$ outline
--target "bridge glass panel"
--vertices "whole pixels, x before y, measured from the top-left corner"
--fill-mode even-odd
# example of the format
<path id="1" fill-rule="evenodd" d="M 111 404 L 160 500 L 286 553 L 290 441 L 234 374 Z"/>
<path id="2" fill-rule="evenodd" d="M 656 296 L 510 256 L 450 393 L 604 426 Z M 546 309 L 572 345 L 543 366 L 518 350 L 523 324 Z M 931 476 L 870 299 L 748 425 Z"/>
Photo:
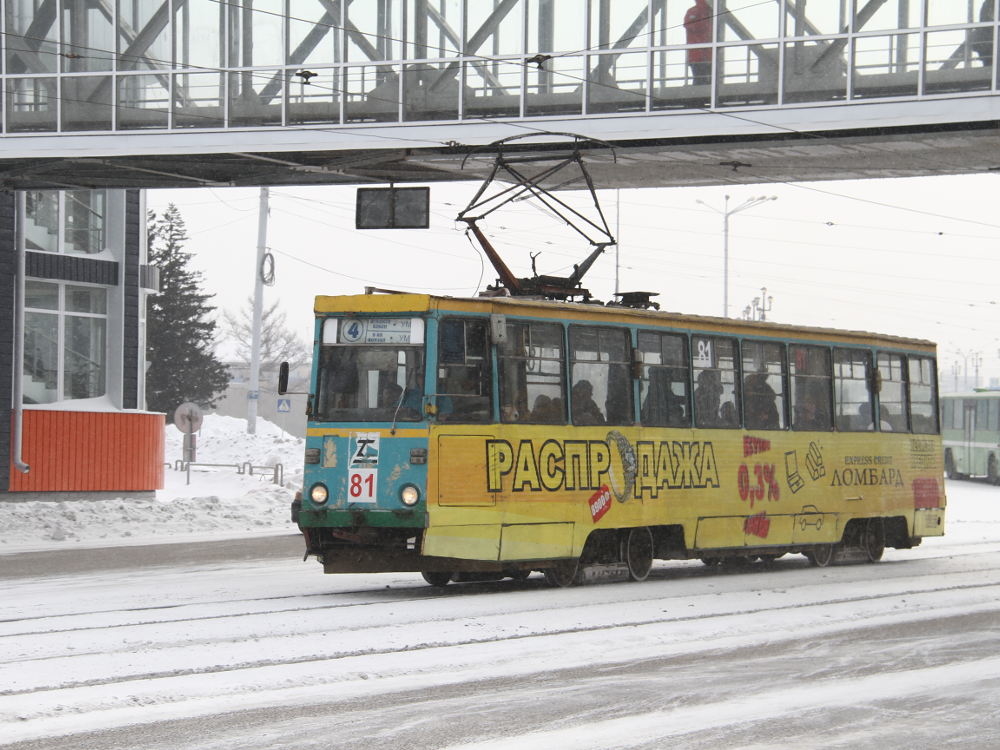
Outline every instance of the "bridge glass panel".
<path id="1" fill-rule="evenodd" d="M 774 44 L 754 44 L 720 47 L 717 53 L 716 81 L 717 91 L 716 103 L 720 106 L 741 106 L 777 103 L 778 97 L 778 46 Z"/>
<path id="2" fill-rule="evenodd" d="M 326 6 L 316 0 L 289 0 L 289 47 L 287 61 L 287 65 L 316 65 L 325 63 L 344 62 L 343 24 L 340 15 L 341 4 L 330 4 Z"/>
<path id="3" fill-rule="evenodd" d="M 686 50 L 673 50 L 657 51 L 653 53 L 652 94 L 650 105 L 652 109 L 670 109 L 687 107 L 698 108 L 710 106 L 711 92 L 710 84 L 694 86 L 691 74 L 686 59 Z"/>
<path id="4" fill-rule="evenodd" d="M 403 119 L 409 121 L 434 120 L 458 120 L 459 102 L 459 87 L 455 77 L 460 68 L 456 63 L 415 63 L 404 67 L 403 94 Z"/>
<path id="5" fill-rule="evenodd" d="M 115 59 L 114 31 L 109 15 L 105 15 L 97 6 L 77 0 L 62 0 L 62 18 L 61 31 L 62 45 L 59 53 L 62 71 L 75 73 L 111 70 Z"/>
<path id="6" fill-rule="evenodd" d="M 529 65 L 526 71 L 526 83 L 527 96 L 525 104 L 525 112 L 526 116 L 561 115 L 582 114 L 582 96 L 584 79 L 586 75 L 584 67 L 587 58 L 583 56 L 556 57 L 546 62 L 541 70 Z"/>
<path id="7" fill-rule="evenodd" d="M 110 130 L 112 126 L 111 78 L 103 76 L 64 76 L 61 81 L 61 129 L 65 131 L 93 131 Z"/>
<path id="8" fill-rule="evenodd" d="M 984 65 L 987 61 L 977 56 L 965 42 L 968 31 L 959 29 L 926 33 L 925 93 L 949 93 L 991 88 L 992 80 L 992 66 Z"/>
<path id="9" fill-rule="evenodd" d="M 225 85 L 224 76 L 219 73 L 189 73 L 185 72 L 173 75 L 173 126 L 179 128 L 212 128 L 224 126 L 224 97 Z"/>
<path id="10" fill-rule="evenodd" d="M 386 65 L 356 65 L 345 68 L 345 122 L 375 122 L 398 121 L 399 117 L 400 83 L 398 66 Z"/>
<path id="11" fill-rule="evenodd" d="M 587 113 L 612 112 L 644 111 L 646 107 L 647 75 L 649 55 L 645 52 L 635 53 L 593 55 L 588 58 L 589 71 Z"/>
<path id="12" fill-rule="evenodd" d="M 880 3 L 873 3 L 869 0 L 853 0 L 854 12 L 853 31 L 889 31 L 899 29 L 906 29 L 921 26 L 922 10 L 922 0 L 890 0 Z"/>
<path id="13" fill-rule="evenodd" d="M 735 0 L 720 0 L 717 4 L 717 20 L 716 39 L 723 41 L 743 41 L 773 39 L 779 37 L 780 21 L 780 3 L 746 3 Z"/>
<path id="14" fill-rule="evenodd" d="M 847 65 L 844 56 L 847 39 L 842 37 L 830 39 L 791 42 L 785 45 L 784 64 L 784 102 L 829 101 L 844 99 L 846 95 Z"/>
<path id="15" fill-rule="evenodd" d="M 403 24 L 405 16 L 402 0 L 384 0 L 384 2 L 355 2 L 347 5 L 347 59 L 353 61 L 371 60 L 386 61 L 404 58 L 404 42 L 405 30 Z"/>
<path id="16" fill-rule="evenodd" d="M 245 6 L 238 17 L 238 35 L 234 33 L 233 46 L 238 47 L 238 59 L 234 62 L 241 66 L 266 66 L 283 64 L 286 58 L 284 47 L 284 0 L 255 0 L 248 10 Z"/>
<path id="17" fill-rule="evenodd" d="M 284 87 L 284 71 L 262 70 L 236 72 L 229 74 L 228 89 L 229 125 L 236 127 L 258 126 L 274 124 L 280 124 L 282 120 L 282 94 Z"/>
<path id="18" fill-rule="evenodd" d="M 35 9 L 35 3 L 30 0 L 7 0 L 3 3 L 5 13 L 6 31 L 4 42 L 6 49 L 6 72 L 17 74 L 50 73 L 56 71 L 60 60 L 59 54 L 60 48 L 55 21 L 55 5 L 50 2 Z"/>
<path id="19" fill-rule="evenodd" d="M 533 43 L 526 47 L 524 37 L 525 26 L 523 22 L 525 2 L 512 2 L 508 0 L 498 3 L 467 0 L 465 4 L 466 22 L 466 35 L 465 54 L 492 57 L 511 55 L 533 55 L 540 50 L 531 49 Z M 566 26 L 582 29 L 584 17 L 578 1 L 569 0 L 558 4 L 554 10 L 556 19 L 573 19 L 573 22 L 564 22 Z M 579 49 L 570 44 L 569 49 Z"/>
<path id="20" fill-rule="evenodd" d="M 595 2 L 590 3 L 591 12 L 590 37 L 586 45 L 589 49 L 597 51 L 641 47 L 648 46 L 648 36 L 638 30 L 647 31 L 648 0 L 615 0 L 615 3 Z"/>
<path id="21" fill-rule="evenodd" d="M 117 4 L 117 32 L 118 70 L 155 69 L 166 69 L 171 67 L 171 50 L 170 17 L 169 8 L 165 8 L 159 3 L 136 3 L 129 0 L 120 0 Z"/>
<path id="22" fill-rule="evenodd" d="M 857 98 L 904 96 L 914 96 L 918 94 L 920 62 L 920 34 L 911 33 L 856 37 L 853 42 L 854 54 L 852 69 L 852 97 Z"/>
<path id="23" fill-rule="evenodd" d="M 304 78 L 293 75 L 288 87 L 287 115 L 289 124 L 328 123 L 338 123 L 340 119 L 340 91 L 343 87 L 342 79 L 343 73 L 342 68 L 332 68 L 324 69 L 318 67 L 309 71 L 313 73 L 306 82 Z"/>
<path id="24" fill-rule="evenodd" d="M 237 13 L 238 7 L 229 3 L 220 3 L 217 9 L 189 0 L 183 5 L 178 7 L 175 0 L 174 31 L 177 67 L 182 68 L 188 67 L 207 69 L 215 69 L 227 64 L 238 65 L 238 61 L 226 59 L 223 42 L 227 13 Z"/>
<path id="25" fill-rule="evenodd" d="M 577 51 L 588 47 L 586 35 L 587 27 L 583 21 L 586 17 L 586 0 L 524 0 L 526 24 L 528 30 L 527 45 L 533 52 L 549 53 L 555 50 L 566 51 Z M 578 19 L 577 23 L 568 23 L 564 19 Z"/>
<path id="26" fill-rule="evenodd" d="M 436 0 L 432 4 L 434 9 L 427 21 L 427 31 L 423 38 L 418 38 L 418 44 L 425 46 L 424 57 L 457 57 L 461 52 L 462 46 L 462 27 L 464 16 L 463 4 L 462 0 Z M 420 56 L 419 46 L 408 57 Z"/>
<path id="27" fill-rule="evenodd" d="M 786 28 L 786 35 L 790 37 L 798 37 L 830 35 L 848 32 L 850 18 L 847 8 L 849 4 L 842 2 L 808 2 L 808 0 L 795 0 L 787 3 L 785 20 Z"/>
<path id="28" fill-rule="evenodd" d="M 8 78 L 6 84 L 6 132 L 47 132 L 57 130 L 58 94 L 58 86 L 56 77 L 44 77 L 40 78 Z"/>
<path id="29" fill-rule="evenodd" d="M 981 5 L 983 4 L 983 0 L 930 0 L 926 0 L 927 26 L 935 26 L 970 23 L 977 20 L 977 14 Z M 987 4 L 993 0 L 985 0 Z"/>
<path id="30" fill-rule="evenodd" d="M 521 88 L 525 69 L 523 65 L 512 64 L 508 61 L 482 61 L 476 60 L 463 63 L 463 118 L 488 117 L 516 117 L 520 115 L 521 99 Z"/>

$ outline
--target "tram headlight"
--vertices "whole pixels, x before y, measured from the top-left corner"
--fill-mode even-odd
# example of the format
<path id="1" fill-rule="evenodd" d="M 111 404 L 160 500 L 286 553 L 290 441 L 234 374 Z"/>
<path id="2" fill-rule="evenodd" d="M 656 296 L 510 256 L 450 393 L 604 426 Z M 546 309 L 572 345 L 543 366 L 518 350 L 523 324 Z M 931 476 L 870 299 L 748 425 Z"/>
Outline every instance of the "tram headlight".
<path id="1" fill-rule="evenodd" d="M 328 489 L 322 484 L 314 484 L 310 491 L 310 498 L 313 503 L 317 505 L 321 505 L 325 504 L 328 498 Z"/>
<path id="2" fill-rule="evenodd" d="M 412 506 L 416 505 L 420 498 L 420 494 L 419 490 L 416 486 L 409 484 L 402 486 L 400 493 L 400 498 L 403 504 L 407 506 Z"/>

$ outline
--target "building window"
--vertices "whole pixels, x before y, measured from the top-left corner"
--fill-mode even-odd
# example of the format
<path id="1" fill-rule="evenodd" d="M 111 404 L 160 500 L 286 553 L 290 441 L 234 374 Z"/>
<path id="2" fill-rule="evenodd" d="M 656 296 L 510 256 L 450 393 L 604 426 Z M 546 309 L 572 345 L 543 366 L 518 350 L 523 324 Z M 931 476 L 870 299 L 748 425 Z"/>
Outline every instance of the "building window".
<path id="1" fill-rule="evenodd" d="M 61 400 L 94 398 L 105 395 L 107 370 L 107 291 L 103 288 L 29 280 L 25 282 L 24 403 L 53 403 Z"/>
<path id="2" fill-rule="evenodd" d="M 26 200 L 25 245 L 27 250 L 90 255 L 102 252 L 105 248 L 106 195 L 104 191 L 71 190 L 67 191 L 29 191 L 25 192 Z"/>

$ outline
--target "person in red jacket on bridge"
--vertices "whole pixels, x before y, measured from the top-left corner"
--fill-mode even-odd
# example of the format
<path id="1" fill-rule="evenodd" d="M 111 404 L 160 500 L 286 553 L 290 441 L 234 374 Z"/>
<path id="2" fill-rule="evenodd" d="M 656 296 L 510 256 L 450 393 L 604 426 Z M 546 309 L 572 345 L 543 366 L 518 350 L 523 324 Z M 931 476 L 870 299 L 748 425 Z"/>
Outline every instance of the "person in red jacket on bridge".
<path id="1" fill-rule="evenodd" d="M 695 4 L 687 11 L 684 17 L 684 23 L 688 44 L 709 44 L 712 40 L 713 12 L 708 0 L 695 0 Z M 712 50 L 710 46 L 689 48 L 687 52 L 687 62 L 691 71 L 692 83 L 696 85 L 709 84 L 711 80 L 711 70 Z"/>

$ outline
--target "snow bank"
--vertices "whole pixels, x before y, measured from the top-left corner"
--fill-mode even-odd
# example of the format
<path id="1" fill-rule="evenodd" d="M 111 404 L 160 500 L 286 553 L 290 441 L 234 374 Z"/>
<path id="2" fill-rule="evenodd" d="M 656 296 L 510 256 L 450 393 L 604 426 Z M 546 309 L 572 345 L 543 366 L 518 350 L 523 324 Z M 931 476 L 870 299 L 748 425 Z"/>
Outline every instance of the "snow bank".
<path id="1" fill-rule="evenodd" d="M 247 420 L 208 414 L 197 437 L 197 462 L 202 463 L 231 464 L 233 468 L 192 469 L 189 482 L 187 473 L 173 469 L 182 456 L 182 434 L 173 424 L 165 425 L 165 487 L 157 491 L 155 499 L 120 498 L 104 500 L 66 498 L 50 501 L 0 502 L 0 553 L 38 549 L 64 548 L 72 545 L 112 546 L 297 531 L 290 521 L 289 504 L 301 484 L 304 441 L 286 433 L 270 422 L 258 419 L 254 436 L 247 433 Z M 234 466 L 249 463 L 256 467 L 282 465 L 283 484 L 275 485 L 272 472 L 239 474 Z"/>

